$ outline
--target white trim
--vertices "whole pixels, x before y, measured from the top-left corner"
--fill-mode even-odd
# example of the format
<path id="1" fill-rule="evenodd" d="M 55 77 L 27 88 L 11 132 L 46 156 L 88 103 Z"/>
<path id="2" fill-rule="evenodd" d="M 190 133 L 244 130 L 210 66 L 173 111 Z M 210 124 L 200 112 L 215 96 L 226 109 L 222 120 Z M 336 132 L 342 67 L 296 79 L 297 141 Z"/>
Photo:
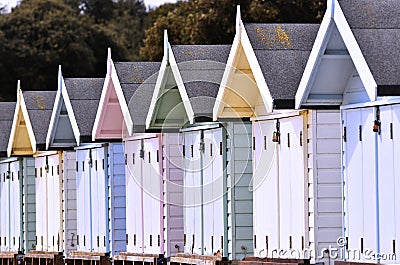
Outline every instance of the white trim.
<path id="1" fill-rule="evenodd" d="M 55 121 L 57 119 L 60 108 L 61 98 L 61 93 L 60 89 L 58 89 L 56 95 L 56 96 L 53 107 L 51 118 L 48 129 L 46 139 L 46 150 L 48 150 L 52 141 L 55 132 L 56 126 L 59 123 Z"/>
<path id="2" fill-rule="evenodd" d="M 221 127 L 221 123 L 217 122 L 207 122 L 205 123 L 196 123 L 196 125 L 181 129 L 180 128 L 180 132 L 186 132 L 202 130 L 214 129 L 219 128 Z"/>
<path id="3" fill-rule="evenodd" d="M 239 44 L 243 46 L 244 53 L 249 63 L 252 72 L 254 76 L 257 87 L 267 112 L 273 112 L 273 99 L 271 95 L 265 78 L 251 44 L 245 28 L 240 18 L 240 10 L 238 6 L 238 12 L 236 26 L 236 33 L 231 49 L 221 83 L 216 100 L 213 110 L 213 119 L 215 122 L 222 113 L 224 104 L 222 101 L 225 89 L 228 84 L 229 78 L 231 78 L 232 72 L 234 68 L 233 64 L 237 54 L 238 54 Z"/>
<path id="4" fill-rule="evenodd" d="M 243 49 L 248 60 L 249 64 L 254 76 L 256 83 L 264 104 L 267 112 L 273 112 L 273 99 L 272 97 L 264 76 L 255 54 L 244 26 L 242 29 L 240 41 L 242 45 Z M 240 24 L 243 25 L 243 23 Z"/>
<path id="5" fill-rule="evenodd" d="M 225 90 L 228 84 L 229 79 L 231 78 L 233 69 L 233 64 L 239 47 L 240 41 L 239 43 L 240 36 L 241 35 L 237 32 L 234 39 L 229 55 L 228 59 L 221 82 L 218 92 L 214 107 L 213 108 L 213 121 L 217 121 L 218 117 L 222 114 L 224 103 L 222 102 Z M 241 26 L 236 26 L 239 27 Z"/>
<path id="6" fill-rule="evenodd" d="M 80 134 L 78 126 L 75 117 L 72 106 L 69 99 L 68 93 L 66 89 L 65 83 L 61 71 L 61 67 L 59 68 L 58 83 L 58 88 L 55 99 L 54 103 L 50 122 L 49 127 L 46 138 L 46 149 L 48 149 L 52 144 L 54 137 L 55 130 L 58 124 L 59 114 L 61 106 L 61 100 L 63 99 L 66 108 L 73 132 L 77 146 L 79 146 L 80 142 Z"/>
<path id="7" fill-rule="evenodd" d="M 100 148 L 108 146 L 108 143 L 92 143 L 88 144 L 83 144 L 80 146 L 75 147 L 74 150 L 82 150 L 89 149 Z"/>
<path id="8" fill-rule="evenodd" d="M 167 62 L 166 55 L 164 55 L 164 57 L 162 61 L 159 73 L 157 79 L 154 91 L 152 97 L 149 110 L 146 119 L 146 129 L 150 129 L 152 122 L 155 117 L 156 113 L 156 104 L 161 91 L 161 89 L 165 84 L 167 79 L 166 72 L 167 66 Z"/>
<path id="9" fill-rule="evenodd" d="M 124 142 L 138 140 L 145 139 L 156 138 L 160 136 L 160 133 L 134 133 L 133 135 L 129 137 L 124 139 Z"/>
<path id="10" fill-rule="evenodd" d="M 321 61 L 320 55 L 326 47 L 331 32 L 333 27 L 333 22 L 328 11 L 325 14 L 321 24 L 316 38 L 308 60 L 297 91 L 295 98 L 295 108 L 298 109 L 300 108 L 303 102 L 305 102 L 310 92 L 310 83 L 312 83 L 314 73 L 319 65 Z"/>
<path id="11" fill-rule="evenodd" d="M 272 113 L 265 116 L 262 116 L 249 119 L 254 122 L 269 120 L 278 119 L 282 119 L 297 116 L 304 115 L 302 114 L 307 113 L 307 110 L 286 110 L 281 111 L 276 111 Z"/>
<path id="12" fill-rule="evenodd" d="M 0 161 L 0 164 L 9 163 L 13 162 L 18 161 L 18 157 L 12 157 L 8 158 L 2 159 Z"/>
<path id="13" fill-rule="evenodd" d="M 335 0 L 334 20 L 341 36 L 347 36 L 347 38 L 343 38 L 344 43 L 348 49 L 350 55 L 357 70 L 364 85 L 370 99 L 372 101 L 376 100 L 376 91 L 377 85 L 364 57 L 358 44 L 351 30 L 349 25 L 346 20 L 341 8 L 337 0 Z"/>
<path id="14" fill-rule="evenodd" d="M 379 98 L 375 101 L 371 102 L 367 102 L 361 103 L 351 104 L 340 106 L 340 108 L 341 110 L 350 109 L 362 108 L 378 106 L 391 105 L 400 104 L 400 97 L 377 97 Z"/>
<path id="15" fill-rule="evenodd" d="M 17 102 L 14 114 L 13 122 L 11 131 L 8 144 L 7 153 L 8 157 L 12 156 L 12 151 L 14 142 L 14 138 L 16 133 L 18 124 L 16 123 L 18 122 L 19 110 L 21 110 L 24 118 L 26 127 L 28 132 L 29 139 L 31 144 L 32 152 L 35 153 L 36 151 L 36 141 L 34 133 L 27 109 L 22 91 L 20 87 L 20 81 L 18 81 L 17 88 Z"/>
<path id="16" fill-rule="evenodd" d="M 171 47 L 169 43 L 168 46 L 169 54 L 169 61 L 171 66 L 172 72 L 174 77 L 184 105 L 190 124 L 194 124 L 194 112 L 191 105 L 190 101 L 185 88 L 184 83 L 180 74 L 180 72 L 177 64 Z"/>
<path id="17" fill-rule="evenodd" d="M 118 76 L 116 71 L 115 66 L 111 58 L 109 58 L 107 69 L 111 68 L 107 73 L 105 79 L 102 90 L 102 92 L 98 108 L 96 114 L 94 125 L 92 131 L 92 140 L 95 141 L 101 125 L 100 122 L 102 114 L 104 110 L 106 97 L 109 87 L 110 81 L 113 84 L 119 103 L 128 133 L 131 136 L 133 128 L 133 122 L 129 112 L 128 106 L 123 93 Z"/>
<path id="18" fill-rule="evenodd" d="M 295 108 L 299 109 L 306 100 L 310 92 L 316 70 L 321 62 L 321 55 L 325 49 L 333 28 L 334 23 L 335 23 L 348 51 L 353 63 L 359 74 L 370 100 L 375 102 L 376 98 L 376 91 L 377 85 L 357 42 L 337 0 L 329 0 L 327 10 L 325 14 L 316 38 L 298 89 L 295 100 Z"/>
<path id="19" fill-rule="evenodd" d="M 71 124 L 75 137 L 76 143 L 78 147 L 80 144 L 80 133 L 79 129 L 75 116 L 68 94 L 65 83 L 64 79 L 61 75 L 61 91 L 62 95 L 67 111 Z"/>
<path id="20" fill-rule="evenodd" d="M 59 151 L 42 151 L 44 152 L 40 152 L 32 156 L 34 157 L 37 158 L 35 157 L 40 157 L 47 156 L 56 155 L 60 153 Z"/>

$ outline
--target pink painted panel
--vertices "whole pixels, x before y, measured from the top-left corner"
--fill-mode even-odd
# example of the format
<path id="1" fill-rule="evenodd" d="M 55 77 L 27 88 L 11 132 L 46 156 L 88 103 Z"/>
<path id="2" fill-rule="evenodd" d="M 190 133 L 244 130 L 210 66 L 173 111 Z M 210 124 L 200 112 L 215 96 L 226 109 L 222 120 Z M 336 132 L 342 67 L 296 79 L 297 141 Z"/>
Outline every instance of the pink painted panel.
<path id="1" fill-rule="evenodd" d="M 96 139 L 107 139 L 122 138 L 122 134 L 127 131 L 126 126 L 124 122 L 122 110 L 116 92 L 115 88 L 111 80 L 108 86 L 100 119 L 98 127 L 96 133 Z"/>

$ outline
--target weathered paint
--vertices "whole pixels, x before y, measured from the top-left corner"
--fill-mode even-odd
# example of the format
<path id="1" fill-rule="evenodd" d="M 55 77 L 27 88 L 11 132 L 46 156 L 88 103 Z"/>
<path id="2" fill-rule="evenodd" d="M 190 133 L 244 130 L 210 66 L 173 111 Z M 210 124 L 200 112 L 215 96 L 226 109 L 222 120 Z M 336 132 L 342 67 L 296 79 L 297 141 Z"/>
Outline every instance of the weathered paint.
<path id="1" fill-rule="evenodd" d="M 196 126 L 183 130 L 185 153 L 184 198 L 185 207 L 184 212 L 184 231 L 186 239 L 185 252 L 210 256 L 218 252 L 222 255 L 231 259 L 241 259 L 244 255 L 252 253 L 252 193 L 249 187 L 252 174 L 251 159 L 251 123 L 227 122 L 223 128 L 218 123 L 207 126 Z"/>
<path id="2" fill-rule="evenodd" d="M 105 253 L 109 252 L 113 255 L 125 250 L 125 246 L 120 243 L 125 241 L 125 211 L 124 207 L 125 203 L 125 198 L 124 189 L 121 189 L 121 179 L 124 174 L 124 163 L 121 143 L 110 143 L 108 144 L 98 144 L 88 145 L 76 148 L 77 165 L 77 230 L 78 242 L 77 250 L 85 252 L 96 252 Z"/>
<path id="3" fill-rule="evenodd" d="M 310 253 L 313 261 L 326 261 L 317 257 L 325 247 L 334 246 L 342 231 L 340 151 L 340 124 L 339 111 L 329 110 L 313 110 L 315 111 L 290 112 L 268 116 L 254 121 L 253 126 L 254 145 L 253 150 L 253 161 L 254 179 L 253 183 L 254 201 L 254 255 L 261 257 L 272 257 L 278 255 L 276 251 L 280 249 L 289 249 L 296 250 L 296 256 L 282 256 L 289 258 L 307 258 Z M 279 143 L 272 141 L 273 133 L 277 131 L 277 124 L 279 120 L 280 139 Z"/>
<path id="4" fill-rule="evenodd" d="M 131 253 L 156 254 L 160 254 L 168 256 L 177 253 L 179 249 L 183 250 L 183 237 L 182 186 L 182 155 L 179 146 L 180 138 L 180 134 L 174 133 L 168 134 L 137 134 L 132 137 L 125 140 L 126 158 L 126 165 L 127 219 L 127 251 Z M 179 248 L 174 248 L 176 244 Z"/>
<path id="5" fill-rule="evenodd" d="M 0 236 L 2 241 L 1 251 L 28 251 L 35 247 L 35 184 L 34 180 L 35 176 L 34 169 L 34 158 L 11 158 L 0 161 L 1 187 L 2 192 L 1 196 L 5 201 L 2 200 L 0 208 L 2 215 L 1 219 L 5 222 L 1 222 Z"/>

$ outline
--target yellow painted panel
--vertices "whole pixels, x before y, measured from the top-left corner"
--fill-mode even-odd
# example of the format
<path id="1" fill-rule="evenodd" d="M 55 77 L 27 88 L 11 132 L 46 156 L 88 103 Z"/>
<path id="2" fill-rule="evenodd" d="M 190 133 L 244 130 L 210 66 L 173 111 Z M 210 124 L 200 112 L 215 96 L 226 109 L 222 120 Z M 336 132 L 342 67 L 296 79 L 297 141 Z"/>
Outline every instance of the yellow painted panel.
<path id="1" fill-rule="evenodd" d="M 12 155 L 32 155 L 33 153 L 33 149 L 31 143 L 26 125 L 26 124 L 22 111 L 21 107 L 20 106 L 18 115 L 16 131 L 14 136 L 12 148 Z"/>

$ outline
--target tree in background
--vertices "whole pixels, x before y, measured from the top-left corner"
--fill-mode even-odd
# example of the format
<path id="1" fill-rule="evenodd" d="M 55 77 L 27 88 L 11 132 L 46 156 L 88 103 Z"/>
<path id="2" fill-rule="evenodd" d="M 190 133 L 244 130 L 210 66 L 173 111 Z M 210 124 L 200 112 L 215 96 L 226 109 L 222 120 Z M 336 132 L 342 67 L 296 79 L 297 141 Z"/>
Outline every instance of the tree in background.
<path id="1" fill-rule="evenodd" d="M 269 23 L 273 22 L 288 23 L 292 22 L 301 23 L 320 22 L 325 8 L 325 0 L 219 0 L 189 0 L 188 2 L 178 3 L 174 9 L 168 8 L 168 12 L 156 19 L 151 27 L 146 30 L 146 36 L 144 40 L 144 45 L 140 50 L 141 59 L 156 61 L 161 60 L 163 51 L 163 30 L 168 29 L 170 42 L 174 44 L 228 44 L 233 41 L 235 24 L 236 11 L 236 7 L 239 3 L 241 7 L 242 17 L 245 22 L 258 22 Z"/>
<path id="2" fill-rule="evenodd" d="M 62 64 L 64 75 L 74 77 L 105 77 L 107 46 L 113 49 L 113 59 L 124 61 L 141 60 L 160 61 L 163 54 L 163 31 L 167 28 L 171 44 L 229 44 L 233 40 L 235 27 L 236 5 L 241 4 L 243 22 L 319 22 L 322 17 L 326 0 L 195 0 L 179 1 L 174 4 L 166 4 L 151 10 L 147 10 L 142 0 L 22 0 L 21 4 L 13 9 L 11 13 L 5 14 L 5 9 L 0 6 L 0 100 L 15 100 L 16 79 L 21 79 L 24 89 L 35 90 L 55 90 L 57 86 L 57 65 Z"/>

